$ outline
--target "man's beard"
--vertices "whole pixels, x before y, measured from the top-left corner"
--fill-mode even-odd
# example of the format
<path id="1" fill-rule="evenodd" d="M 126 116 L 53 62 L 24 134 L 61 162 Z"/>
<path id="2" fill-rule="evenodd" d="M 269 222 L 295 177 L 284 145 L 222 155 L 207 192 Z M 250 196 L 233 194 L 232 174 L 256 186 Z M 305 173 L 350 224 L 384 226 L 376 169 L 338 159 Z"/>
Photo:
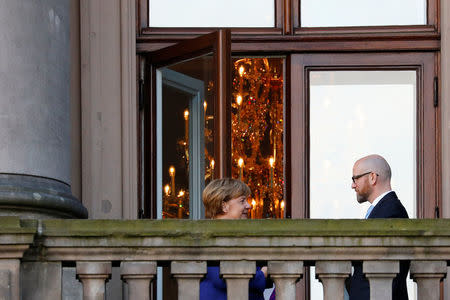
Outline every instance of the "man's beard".
<path id="1" fill-rule="evenodd" d="M 356 194 L 357 198 L 357 202 L 359 203 L 363 203 L 368 201 L 368 199 L 367 195 L 363 194 L 358 194 L 358 193 Z"/>

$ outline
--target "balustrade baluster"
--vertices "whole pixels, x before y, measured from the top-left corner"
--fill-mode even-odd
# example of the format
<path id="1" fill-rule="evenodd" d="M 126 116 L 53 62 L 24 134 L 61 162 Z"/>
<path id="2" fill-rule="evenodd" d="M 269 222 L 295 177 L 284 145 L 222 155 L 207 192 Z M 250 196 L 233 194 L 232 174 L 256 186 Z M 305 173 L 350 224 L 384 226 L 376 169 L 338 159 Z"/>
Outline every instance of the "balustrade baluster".
<path id="1" fill-rule="evenodd" d="M 220 272 L 226 281 L 227 287 L 227 299 L 231 299 L 248 300 L 249 288 L 249 279 L 253 277 L 256 271 L 256 263 L 253 261 L 220 261 Z"/>
<path id="2" fill-rule="evenodd" d="M 150 298 L 149 291 L 150 283 L 156 275 L 156 269 L 157 265 L 156 262 L 146 261 L 123 261 L 120 268 L 121 270 L 121 277 L 128 285 L 128 299 L 133 300 L 149 300 Z"/>
<path id="3" fill-rule="evenodd" d="M 399 271 L 399 261 L 363 261 L 363 272 L 369 281 L 370 289 L 370 300 L 392 300 L 392 282 L 396 275 Z"/>
<path id="4" fill-rule="evenodd" d="M 20 277 L 19 273 L 20 267 L 20 261 L 17 259 L 0 259 L 0 299 L 4 299 L 19 300 L 20 298 Z"/>
<path id="5" fill-rule="evenodd" d="M 340 299 L 344 300 L 344 293 L 345 279 L 350 276 L 351 272 L 351 261 L 317 261 L 315 270 L 317 278 L 322 282 L 324 294 L 324 300 L 329 300 Z"/>
<path id="6" fill-rule="evenodd" d="M 296 299 L 296 283 L 303 275 L 303 261 L 268 261 L 268 271 L 270 278 L 272 278 L 275 284 L 276 288 L 276 299 L 281 300 Z"/>
<path id="7" fill-rule="evenodd" d="M 417 283 L 418 289 L 418 300 L 440 300 L 440 288 L 439 284 L 441 279 L 446 275 L 447 271 L 447 265 L 446 261 L 412 261 L 410 269 L 410 277 Z"/>
<path id="8" fill-rule="evenodd" d="M 76 264 L 77 278 L 82 282 L 83 288 L 83 300 L 104 300 L 105 292 L 105 283 L 111 276 L 111 262 L 102 262 L 78 261 Z"/>
<path id="9" fill-rule="evenodd" d="M 173 261 L 171 264 L 171 274 L 176 278 L 178 286 L 178 300 L 199 300 L 199 285 L 200 281 L 203 277 L 207 270 L 207 266 L 205 261 Z"/>

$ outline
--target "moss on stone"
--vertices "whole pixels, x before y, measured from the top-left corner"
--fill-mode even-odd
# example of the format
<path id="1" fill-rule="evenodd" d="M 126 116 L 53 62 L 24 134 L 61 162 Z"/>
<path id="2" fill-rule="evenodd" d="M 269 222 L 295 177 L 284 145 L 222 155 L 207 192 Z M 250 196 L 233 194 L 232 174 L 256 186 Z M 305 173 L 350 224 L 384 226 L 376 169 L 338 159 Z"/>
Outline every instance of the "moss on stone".
<path id="1" fill-rule="evenodd" d="M 334 236 L 338 237 L 345 236 L 361 237 L 400 236 L 404 237 L 413 236 L 450 236 L 450 220 L 441 219 L 437 220 L 433 219 L 410 220 L 406 219 L 341 220 L 315 219 L 280 220 L 200 220 L 196 221 L 188 220 L 68 220 L 59 219 L 55 220 L 42 220 L 42 235 L 47 236 L 102 236 L 127 237 L 131 236 L 138 237 L 188 237 L 192 238 L 211 237 L 238 237 L 249 236 L 260 237 L 317 236 Z"/>

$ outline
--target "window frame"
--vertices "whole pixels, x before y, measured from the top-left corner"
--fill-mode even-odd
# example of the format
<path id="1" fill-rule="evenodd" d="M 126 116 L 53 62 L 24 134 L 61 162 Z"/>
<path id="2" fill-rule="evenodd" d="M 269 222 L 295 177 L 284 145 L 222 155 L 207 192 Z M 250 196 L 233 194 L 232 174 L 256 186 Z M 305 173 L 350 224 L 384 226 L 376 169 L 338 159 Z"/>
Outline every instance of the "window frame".
<path id="1" fill-rule="evenodd" d="M 298 83 L 304 84 L 304 72 L 298 72 L 300 64 L 299 57 L 303 57 L 303 66 L 309 70 L 315 67 L 327 68 L 325 63 L 345 65 L 349 61 L 331 62 L 326 57 L 345 55 L 356 57 L 370 69 L 373 64 L 379 68 L 395 69 L 405 67 L 422 70 L 417 81 L 418 92 L 423 96 L 417 100 L 427 104 L 426 111 L 418 104 L 418 114 L 425 113 L 433 118 L 433 129 L 427 128 L 428 135 L 421 134 L 419 114 L 417 120 L 417 143 L 417 187 L 417 218 L 435 218 L 441 216 L 442 205 L 441 136 L 441 106 L 430 107 L 430 103 L 439 95 L 438 86 L 440 75 L 440 0 L 427 0 L 427 24 L 410 26 L 383 26 L 320 28 L 299 28 L 301 0 L 275 0 L 275 28 L 231 28 L 231 52 L 233 56 L 249 56 L 274 55 L 286 57 L 285 63 L 286 69 L 284 87 L 285 122 L 284 137 L 285 182 L 286 216 L 292 218 L 303 218 L 308 216 L 309 208 L 309 175 L 308 148 L 302 149 L 300 145 L 308 145 L 308 117 L 305 96 Z M 148 0 L 138 0 L 136 26 L 136 51 L 138 55 L 147 57 L 148 53 L 187 39 L 214 31 L 214 28 L 148 28 Z M 299 299 L 309 299 L 309 277 L 306 273 L 305 280 L 300 281 Z M 292 138 L 296 125 L 303 134 L 298 141 Z M 290 112 L 300 109 L 302 113 L 297 116 Z M 148 186 L 148 192 L 152 193 L 152 186 Z M 426 84 L 422 81 L 422 77 L 428 79 Z M 145 201 L 151 201 L 149 194 Z M 297 148 L 302 151 L 296 154 Z M 224 172 L 225 177 L 231 175 Z M 149 165 L 143 167 L 148 170 Z"/>
<path id="2" fill-rule="evenodd" d="M 440 50 L 440 17 L 439 12 L 440 0 L 427 0 L 427 25 L 377 26 L 331 27 L 300 28 L 300 16 L 301 0 L 275 0 L 275 26 L 271 28 L 232 28 L 232 52 L 251 51 L 343 51 L 397 51 L 413 50 L 436 51 Z M 148 27 L 149 22 L 148 9 L 148 0 L 139 0 L 137 7 L 136 33 L 138 31 L 137 42 L 137 52 L 143 52 L 154 51 L 159 47 L 207 33 L 218 29 L 210 28 L 154 28 Z"/>
<path id="3" fill-rule="evenodd" d="M 290 111 L 295 112 L 291 116 L 291 134 L 290 153 L 298 153 L 295 160 L 291 158 L 291 182 L 297 182 L 290 189 L 291 194 L 286 197 L 291 200 L 292 210 L 292 218 L 309 218 L 309 97 L 309 72 L 314 71 L 328 71 L 351 70 L 365 71 L 380 70 L 414 70 L 417 74 L 417 101 L 416 130 L 417 137 L 416 141 L 417 197 L 417 218 L 435 218 L 435 208 L 440 206 L 440 192 L 438 187 L 441 181 L 439 167 L 440 155 L 439 138 L 440 126 L 439 122 L 440 108 L 434 106 L 434 81 L 436 77 L 435 64 L 436 57 L 434 53 L 411 53 L 400 54 L 390 53 L 381 53 L 359 54 L 350 53 L 306 54 L 293 54 L 291 58 L 291 68 L 290 72 L 291 82 L 291 104 Z"/>
<path id="4" fill-rule="evenodd" d="M 215 32 L 192 39 L 183 41 L 174 45 L 151 52 L 145 54 L 145 70 L 147 81 L 145 85 L 143 99 L 147 99 L 144 103 L 144 114 L 140 117 L 139 124 L 143 119 L 144 141 L 141 140 L 139 149 L 145 153 L 143 176 L 143 194 L 139 202 L 142 218 L 157 218 L 157 211 L 156 204 L 157 198 L 156 183 L 157 161 L 157 130 L 156 126 L 157 119 L 156 70 L 161 67 L 208 53 L 213 53 L 213 62 L 216 67 L 215 78 L 214 139 L 215 177 L 219 178 L 227 176 L 231 169 L 231 162 L 228 158 L 231 152 L 231 140 L 227 139 L 231 133 L 230 95 L 232 89 L 227 85 L 231 83 L 230 48 L 230 30 L 220 30 Z M 138 156 L 142 158 L 142 153 Z"/>
<path id="5" fill-rule="evenodd" d="M 294 212 L 302 202 L 295 202 L 290 197 L 298 192 L 291 184 L 296 181 L 292 178 L 293 163 L 291 137 L 292 124 L 291 117 L 292 103 L 291 95 L 295 97 L 292 81 L 296 79 L 291 69 L 292 57 L 301 54 L 306 56 L 313 55 L 346 54 L 363 57 L 368 62 L 374 57 L 381 55 L 388 55 L 396 66 L 395 61 L 399 61 L 417 58 L 420 65 L 425 57 L 434 56 L 434 63 L 427 62 L 427 75 L 439 81 L 440 67 L 439 63 L 440 49 L 440 18 L 439 14 L 440 0 L 427 0 L 427 12 L 428 16 L 426 25 L 399 26 L 381 26 L 321 28 L 299 28 L 301 0 L 274 0 L 276 12 L 275 28 L 230 28 L 231 34 L 231 51 L 233 56 L 243 56 L 280 55 L 286 57 L 285 96 L 285 171 L 286 181 L 285 186 L 286 200 L 286 213 L 286 217 L 298 217 Z M 149 52 L 207 33 L 212 32 L 215 28 L 148 28 L 148 0 L 139 0 L 137 5 L 136 36 L 136 50 L 138 55 L 147 56 Z M 417 183 L 422 192 L 416 195 L 421 199 L 417 204 L 418 210 L 417 217 L 435 217 L 440 215 L 441 206 L 441 174 L 440 105 L 434 111 L 435 121 L 434 131 L 430 136 L 434 136 L 433 158 L 427 158 L 426 165 L 432 164 L 434 172 L 427 172 L 434 180 L 425 182 L 418 173 Z M 424 101 L 433 101 L 433 96 L 428 93 Z M 389 66 L 387 62 L 378 62 L 378 66 Z M 418 163 L 423 161 L 426 157 L 418 156 Z M 430 200 L 433 204 L 425 204 L 425 197 Z M 417 146 L 423 142 L 418 135 Z M 426 187 L 433 189 L 428 196 Z M 415 65 L 410 60 L 407 65 Z M 418 172 L 423 170 L 418 165 Z M 422 88 L 421 84 L 418 80 L 418 86 Z M 224 176 L 230 176 L 225 171 Z M 302 162 L 306 161 L 302 155 Z M 307 200 L 307 195 L 302 197 Z M 302 211 L 307 211 L 303 206 Z M 427 84 L 427 90 L 431 89 Z"/>

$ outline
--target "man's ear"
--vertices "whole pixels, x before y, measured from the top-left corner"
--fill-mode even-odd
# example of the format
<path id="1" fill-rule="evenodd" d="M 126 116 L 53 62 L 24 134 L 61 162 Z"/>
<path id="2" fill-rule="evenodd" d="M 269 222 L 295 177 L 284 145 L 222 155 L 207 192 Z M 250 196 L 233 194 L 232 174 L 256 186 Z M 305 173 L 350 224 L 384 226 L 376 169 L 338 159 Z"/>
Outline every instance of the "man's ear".
<path id="1" fill-rule="evenodd" d="M 371 173 L 369 176 L 370 183 L 373 185 L 377 182 L 378 178 L 378 175 L 375 173 Z"/>

